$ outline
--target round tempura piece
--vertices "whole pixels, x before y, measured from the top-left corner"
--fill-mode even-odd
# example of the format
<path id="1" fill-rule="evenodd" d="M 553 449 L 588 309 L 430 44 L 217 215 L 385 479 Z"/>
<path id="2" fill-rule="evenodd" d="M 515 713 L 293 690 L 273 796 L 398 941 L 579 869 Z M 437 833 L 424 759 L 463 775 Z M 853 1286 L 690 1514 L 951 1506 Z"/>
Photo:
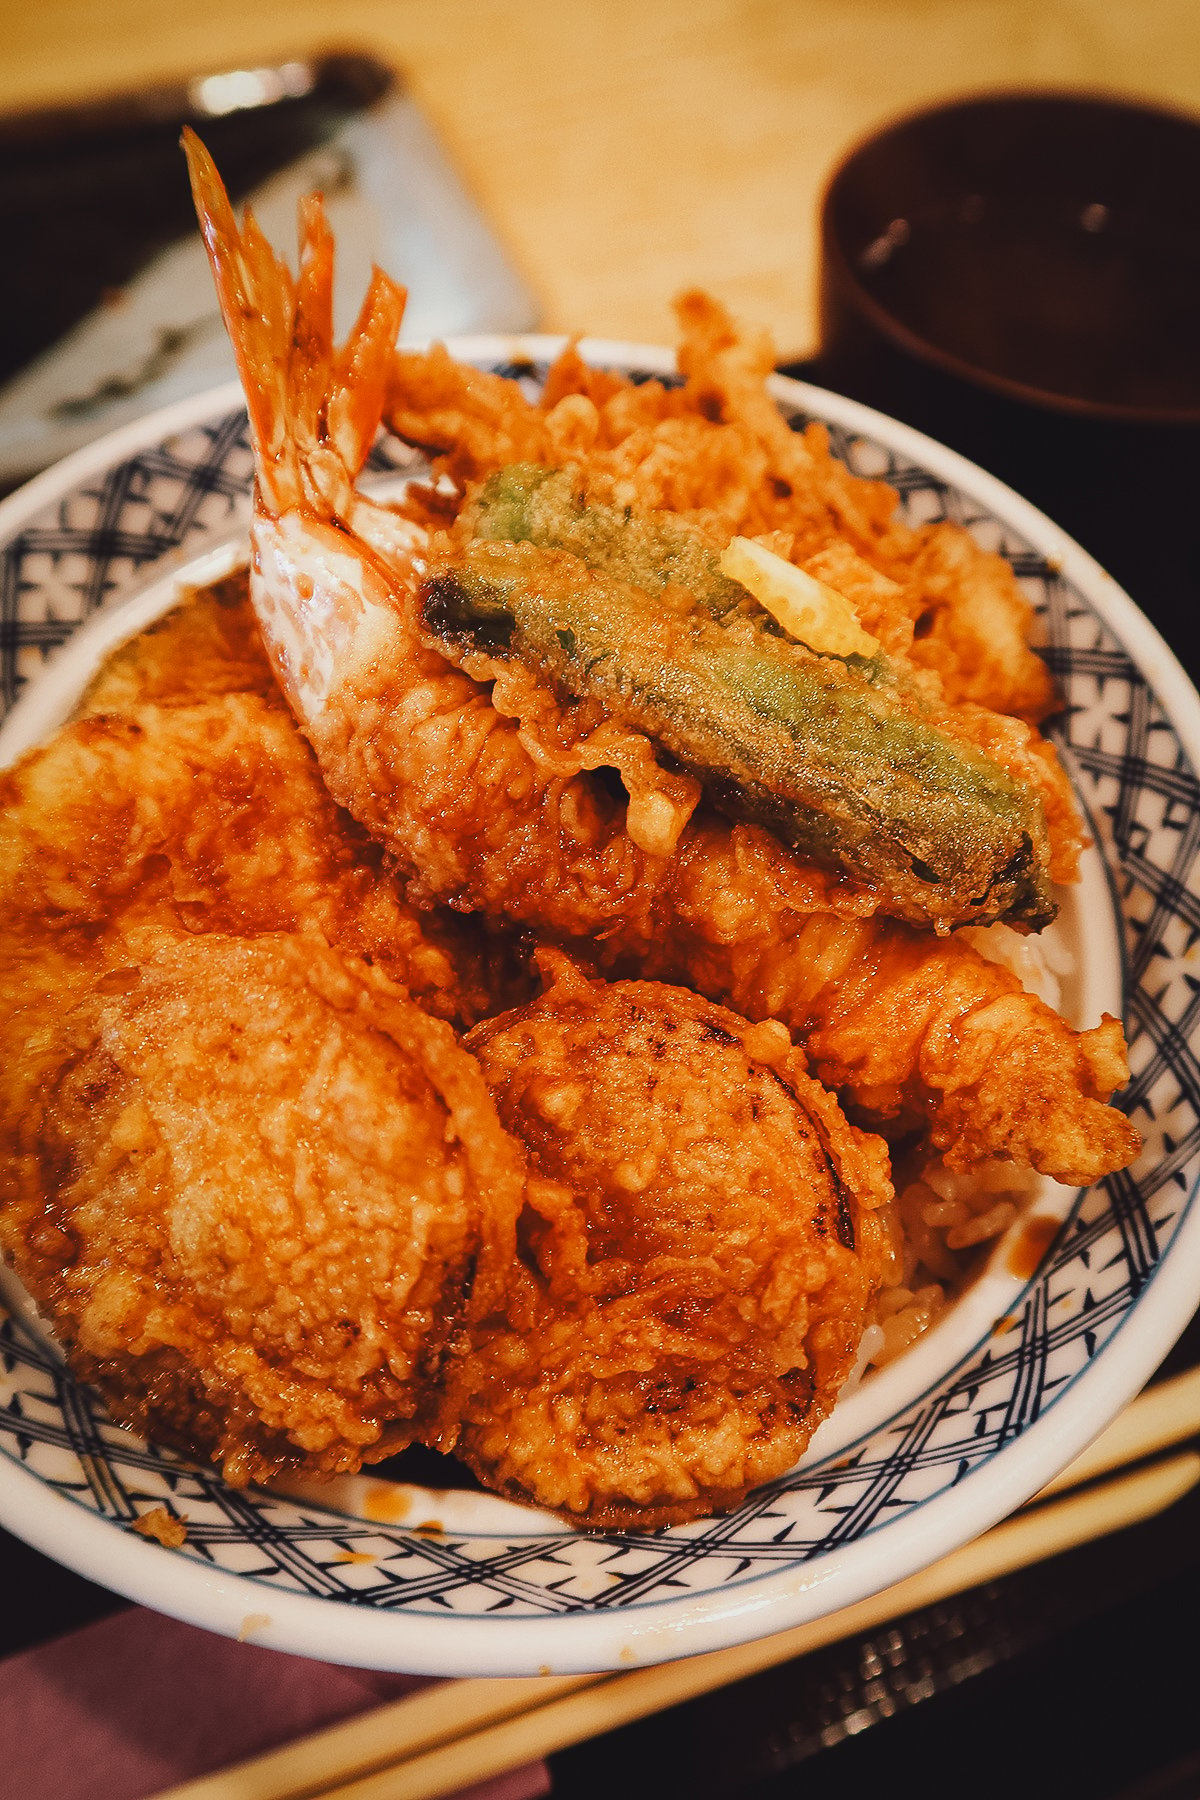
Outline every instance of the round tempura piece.
<path id="1" fill-rule="evenodd" d="M 242 940 L 145 924 L 105 938 L 90 969 L 46 955 L 27 960 L 21 1002 L 0 1006 L 6 1082 L 0 1109 L 0 1244 L 61 1341 L 78 1376 L 101 1387 L 117 1419 L 193 1455 L 218 1462 L 232 1484 L 294 1471 L 318 1475 L 355 1469 L 409 1442 L 432 1399 L 454 1335 L 501 1304 L 524 1186 L 521 1153 L 503 1131 L 477 1066 L 444 1022 L 427 1017 L 382 973 L 310 936 L 268 935 Z"/>
<path id="2" fill-rule="evenodd" d="M 783 1026 L 754 1024 L 688 991 L 651 982 L 591 982 L 558 952 L 539 954 L 551 984 L 539 1000 L 476 1027 L 469 1037 L 507 1128 L 526 1143 L 530 1159 L 529 1199 L 519 1230 L 520 1257 L 503 1316 L 476 1327 L 472 1352 L 448 1377 L 448 1425 L 441 1437 L 492 1489 L 560 1512 L 589 1527 L 654 1527 L 733 1507 L 752 1488 L 790 1468 L 829 1411 L 855 1357 L 887 1252 L 876 1208 L 892 1194 L 885 1146 L 848 1125 L 833 1098 L 808 1076 Z"/>

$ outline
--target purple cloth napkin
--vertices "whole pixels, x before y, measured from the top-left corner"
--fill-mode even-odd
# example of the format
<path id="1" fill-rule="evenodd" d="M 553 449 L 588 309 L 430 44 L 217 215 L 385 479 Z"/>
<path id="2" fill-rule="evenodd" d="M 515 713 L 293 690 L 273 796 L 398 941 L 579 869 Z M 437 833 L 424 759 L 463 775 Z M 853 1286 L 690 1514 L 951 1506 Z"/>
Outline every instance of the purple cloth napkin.
<path id="1" fill-rule="evenodd" d="M 340 1667 L 229 1640 L 136 1606 L 0 1662 L 0 1727 L 4 1792 L 33 1800 L 134 1800 L 272 1748 L 428 1685 L 425 1678 Z M 466 1791 L 460 1799 L 531 1800 L 550 1791 L 546 1764 L 538 1762 Z"/>

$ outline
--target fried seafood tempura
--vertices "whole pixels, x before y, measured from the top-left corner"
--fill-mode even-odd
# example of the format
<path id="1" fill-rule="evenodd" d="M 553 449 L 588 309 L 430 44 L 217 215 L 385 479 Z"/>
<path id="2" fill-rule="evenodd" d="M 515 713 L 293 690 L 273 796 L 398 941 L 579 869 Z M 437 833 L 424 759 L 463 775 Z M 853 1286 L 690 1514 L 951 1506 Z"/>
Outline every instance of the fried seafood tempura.
<path id="1" fill-rule="evenodd" d="M 688 768 L 662 767 L 654 741 L 590 690 L 567 698 L 526 666 L 455 667 L 431 636 L 418 591 L 432 526 L 451 524 L 464 495 L 431 489 L 402 512 L 354 489 L 387 396 L 406 432 L 404 379 L 446 376 L 436 353 L 417 366 L 393 355 L 404 296 L 378 271 L 348 345 L 331 340 L 332 243 L 318 201 L 306 202 L 299 278 L 279 266 L 250 219 L 240 234 L 209 163 L 192 142 L 193 177 L 250 407 L 257 473 L 249 586 L 271 668 L 230 583 L 113 658 L 72 724 L 0 780 L 0 1243 L 85 1378 L 102 1386 L 118 1419 L 221 1464 L 230 1481 L 351 1470 L 413 1441 L 458 1451 L 488 1486 L 594 1527 L 659 1526 L 730 1507 L 793 1463 L 833 1405 L 894 1259 L 886 1145 L 850 1123 L 814 1075 L 839 1087 L 863 1119 L 925 1136 L 956 1167 L 1004 1155 L 1079 1182 L 1121 1165 L 1137 1147 L 1127 1121 L 1103 1102 L 1126 1071 L 1117 1023 L 1078 1034 L 970 945 L 874 916 L 887 900 L 859 873 L 820 872 L 758 824 L 721 818 Z M 765 392 L 765 347 L 740 341 L 716 308 L 694 296 L 685 304 L 684 389 L 637 388 L 561 358 L 537 407 L 510 385 L 454 377 L 480 410 L 407 431 L 448 451 L 445 471 L 460 481 L 518 461 L 576 470 L 591 519 L 670 507 L 718 548 L 746 532 L 848 596 L 884 648 L 879 679 L 913 681 L 952 731 L 1037 795 L 1047 824 L 1037 880 L 1071 872 L 1080 837 L 1061 770 L 1034 728 L 1049 693 L 1011 577 L 947 530 L 910 533 L 894 519 L 894 496 L 833 463 L 820 432 L 791 433 Z M 599 979 L 543 947 L 549 989 L 536 1001 L 444 906 L 570 943 Z"/>
<path id="2" fill-rule="evenodd" d="M 542 964 L 556 979 L 541 1000 L 476 1027 L 466 1042 L 478 1057 L 504 1123 L 528 1148 L 531 1172 L 520 1262 L 510 1283 L 504 1318 L 475 1327 L 471 1352 L 450 1374 L 451 1424 L 441 1437 L 491 1488 L 557 1511 L 591 1527 L 656 1526 L 726 1509 L 795 1462 L 832 1404 L 854 1360 L 888 1249 L 877 1207 L 892 1195 L 885 1145 L 849 1127 L 831 1097 L 808 1077 L 782 1026 L 748 1023 L 686 991 L 643 982 L 589 983 L 565 958 L 543 952 Z"/>
<path id="3" fill-rule="evenodd" d="M 419 904 L 436 899 L 529 926 L 578 946 L 612 974 L 639 972 L 688 985 L 755 1018 L 778 1017 L 805 1043 L 817 1078 L 838 1089 L 871 1125 L 924 1126 L 954 1167 L 1005 1156 L 1067 1182 L 1088 1182 L 1132 1160 L 1139 1142 L 1127 1118 L 1104 1102 L 1127 1078 L 1122 1034 L 1111 1018 L 1081 1034 L 965 940 L 916 931 L 899 921 L 845 917 L 830 879 L 802 865 L 763 829 L 731 824 L 702 807 L 681 832 L 672 856 L 640 849 L 628 833 L 628 805 L 580 765 L 578 749 L 554 747 L 501 714 L 486 690 L 421 645 L 397 611 L 391 615 L 392 688 L 380 695 L 374 668 L 354 673 L 314 734 L 329 783 L 354 803 L 366 828 L 412 858 L 410 891 Z"/>
<path id="4" fill-rule="evenodd" d="M 792 556 L 843 550 L 866 567 L 865 586 L 893 581 L 889 615 L 899 649 L 908 616 L 913 650 L 941 628 L 910 577 L 927 540 L 895 521 L 895 495 L 835 464 L 822 437 L 790 433 L 761 382 L 762 346 L 742 346 L 714 309 L 687 305 L 681 363 L 691 387 L 657 394 L 566 364 L 552 375 L 544 407 L 530 407 L 515 385 L 450 370 L 445 354 L 414 363 L 392 353 L 403 296 L 377 272 L 356 332 L 337 350 L 331 332 L 332 243 L 317 201 L 305 203 L 300 278 L 294 282 L 250 218 L 240 232 L 210 159 L 189 140 L 194 190 L 250 411 L 257 466 L 252 594 L 271 659 L 335 798 L 413 870 L 412 897 L 497 916 L 602 956 L 612 968 L 661 968 L 723 1000 L 770 992 L 781 945 L 802 919 L 835 937 L 874 904 L 869 893 L 810 868 L 761 827 L 727 824 L 696 804 L 695 783 L 658 767 L 645 737 L 559 701 L 518 667 L 478 683 L 432 647 L 415 602 L 426 532 L 354 489 L 386 399 L 391 423 L 412 441 L 446 448 L 451 475 L 474 476 L 516 461 L 550 462 L 536 440 L 560 408 L 601 499 L 702 512 L 705 495 L 744 531 L 789 530 L 772 505 L 792 508 Z M 1125 1071 L 1120 1027 L 1108 1020 L 1084 1037 L 970 946 L 877 918 L 848 941 L 874 974 L 870 1016 L 890 1052 L 885 1076 L 865 1057 L 854 1008 L 832 983 L 779 982 L 778 1013 L 868 1116 L 894 1118 L 899 1094 L 955 1164 L 1013 1156 L 1062 1179 L 1093 1180 L 1133 1159 L 1138 1141 L 1127 1119 L 1103 1103 Z M 950 658 L 967 683 L 973 657 L 995 672 L 999 703 L 1032 718 L 1049 704 L 1049 679 L 1025 641 L 1030 609 L 989 563 L 996 616 Z M 974 1032 L 973 1016 L 994 1001 L 1004 1004 L 985 1016 L 1003 1029 Z M 1030 728 L 1010 718 L 996 722 L 996 737 Z M 667 428 L 687 425 L 678 445 Z"/>
<path id="5" fill-rule="evenodd" d="M 842 918 L 815 908 L 805 882 L 785 867 L 767 835 L 705 827 L 675 861 L 673 879 L 658 916 L 664 925 L 633 944 L 614 933 L 597 948 L 599 965 L 617 973 L 630 963 L 660 980 L 681 980 L 729 1004 L 749 1019 L 784 1019 L 803 1044 L 815 1076 L 843 1097 L 852 1114 L 895 1137 L 924 1125 L 927 1141 L 952 1169 L 966 1169 L 994 1158 L 1034 1168 L 1065 1184 L 1084 1185 L 1133 1160 L 1141 1143 L 1127 1116 L 1106 1101 L 1129 1077 L 1121 1024 L 1108 1014 L 1093 1028 L 1076 1032 L 1002 964 L 986 959 L 962 937 L 937 938 L 889 921 Z"/>
<path id="6" fill-rule="evenodd" d="M 477 1066 L 446 1025 L 427 1016 L 379 972 L 311 937 L 264 935 L 247 941 L 144 924 L 110 932 L 91 955 L 46 956 L 0 967 L 0 1050 L 6 1075 L 0 1107 L 0 1244 L 68 1351 L 75 1372 L 102 1388 L 117 1419 L 192 1453 L 211 1456 L 234 1484 L 292 1470 L 330 1474 L 382 1456 L 413 1438 L 455 1334 L 501 1302 L 523 1190 L 521 1155 L 499 1124 Z"/>
<path id="7" fill-rule="evenodd" d="M 0 777 L 0 958 L 19 957 L 43 940 L 84 941 L 128 909 L 176 921 L 193 932 L 214 930 L 241 935 L 314 927 L 343 950 L 378 962 L 436 1015 L 469 1023 L 520 996 L 498 940 L 450 915 L 420 913 L 405 901 L 378 845 L 331 801 L 310 751 L 284 705 L 258 638 L 242 579 L 190 600 L 111 658 L 84 699 L 84 715 Z"/>

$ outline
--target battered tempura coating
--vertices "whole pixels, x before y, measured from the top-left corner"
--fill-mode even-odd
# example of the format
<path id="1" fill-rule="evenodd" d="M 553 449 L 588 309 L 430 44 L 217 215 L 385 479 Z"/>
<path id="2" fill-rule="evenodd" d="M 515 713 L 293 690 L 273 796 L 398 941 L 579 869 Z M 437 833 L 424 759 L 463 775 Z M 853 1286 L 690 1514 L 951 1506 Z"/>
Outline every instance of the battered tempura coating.
<path id="1" fill-rule="evenodd" d="M 499 934 L 407 903 L 380 847 L 331 800 L 310 751 L 283 702 L 259 640 L 242 577 L 192 599 L 117 653 L 104 667 L 85 699 L 83 714 L 0 778 L 0 959 L 22 955 L 46 940 L 83 943 L 128 911 L 169 920 L 197 933 L 212 930 L 241 935 L 315 927 L 332 943 L 381 965 L 436 1015 L 467 1023 L 523 995 Z"/>
<path id="2" fill-rule="evenodd" d="M 75 1373 L 102 1388 L 117 1419 L 189 1453 L 218 1461 L 233 1484 L 288 1471 L 331 1474 L 391 1452 L 412 1438 L 455 1334 L 501 1300 L 524 1183 L 520 1153 L 500 1127 L 477 1066 L 444 1023 L 427 1017 L 380 973 L 310 937 L 263 935 L 247 941 L 143 925 L 109 933 L 93 956 L 62 962 L 53 954 L 0 969 L 0 1193 L 0 1245 L 66 1347 Z"/>
<path id="3" fill-rule="evenodd" d="M 248 571 L 241 569 L 208 587 L 188 592 L 180 604 L 115 650 L 96 673 L 78 710 L 82 715 L 127 713 L 141 705 L 192 705 L 234 693 L 254 693 L 269 701 L 278 701 L 278 689 L 247 594 Z"/>
<path id="4" fill-rule="evenodd" d="M 755 1026 L 683 990 L 643 982 L 589 983 L 565 959 L 542 953 L 555 983 L 539 1001 L 476 1027 L 466 1043 L 478 1056 L 505 1125 L 527 1145 L 531 1168 L 529 1199 L 504 1318 L 475 1328 L 473 1354 L 451 1375 L 452 1412 L 460 1421 L 441 1436 L 491 1488 L 566 1514 L 589 1527 L 655 1526 L 734 1507 L 748 1490 L 792 1466 L 831 1407 L 857 1352 L 886 1251 L 876 1207 L 892 1194 L 884 1145 L 848 1126 L 830 1096 L 810 1079 L 782 1026 Z"/>
<path id="5" fill-rule="evenodd" d="M 989 569 L 989 602 L 966 618 L 971 567 L 934 602 L 912 575 L 934 540 L 898 522 L 896 493 L 836 462 L 822 433 L 791 431 L 765 383 L 773 361 L 766 339 L 742 339 L 719 307 L 693 294 L 682 302 L 681 390 L 589 372 L 569 353 L 552 371 L 540 406 L 526 401 L 517 383 L 456 366 L 444 351 L 413 357 L 394 351 L 404 295 L 377 270 L 350 338 L 336 346 L 332 329 L 333 241 L 316 195 L 301 208 L 301 280 L 275 254 L 250 215 L 240 230 L 212 161 L 193 134 L 184 134 L 197 207 L 249 409 L 255 450 L 252 596 L 273 664 L 336 800 L 413 871 L 410 897 L 496 917 L 647 971 L 682 938 L 697 947 L 680 974 L 701 989 L 714 970 L 722 999 L 760 987 L 773 970 L 773 933 L 802 918 L 856 919 L 875 905 L 870 895 L 810 868 L 762 828 L 712 821 L 691 777 L 657 768 L 647 741 L 585 702 L 572 708 L 518 669 L 477 681 L 439 655 L 415 603 L 429 541 L 423 527 L 454 520 L 465 483 L 517 462 L 585 469 L 589 499 L 722 521 L 800 563 L 850 558 L 840 577 L 872 603 L 863 619 L 891 655 L 938 636 L 944 610 L 962 626 L 937 674 L 949 703 L 989 704 L 1004 713 L 979 741 L 1001 763 L 1054 701 L 1048 673 L 1028 643 L 1032 614 L 1009 571 L 962 540 L 964 562 Z M 966 944 L 921 948 L 898 922 L 879 920 L 881 1006 L 909 1102 L 955 1166 L 1009 1156 L 1062 1179 L 1093 1180 L 1133 1160 L 1139 1142 L 1127 1119 L 1103 1102 L 1126 1071 L 1120 1025 L 1108 1019 L 1083 1036 Z M 410 442 L 436 448 L 448 479 L 401 513 L 355 488 L 381 417 Z M 801 1040 L 824 1039 L 823 1063 L 836 1067 L 847 1011 L 836 989 L 799 985 L 799 1006 L 780 1015 Z M 992 996 L 1003 997 L 1004 1030 L 973 1035 L 970 1015 Z M 850 1067 L 847 1099 L 873 1111 L 872 1071 Z M 754 880 L 729 884 L 742 862 L 759 865 Z M 884 1119 L 895 1117 L 895 1076 L 886 1085 Z M 964 1066 L 953 1055 L 960 1031 L 972 1039 Z"/>
<path id="6" fill-rule="evenodd" d="M 1013 1160 L 1068 1183 L 1087 1183 L 1131 1162 L 1140 1147 L 1137 1132 L 1107 1098 L 1128 1078 L 1123 1033 L 1111 1017 L 1081 1033 L 963 938 L 920 931 L 897 919 L 855 917 L 853 899 L 833 878 L 804 863 L 763 828 L 729 822 L 701 805 L 687 821 L 668 854 L 655 854 L 634 839 L 632 797 L 592 773 L 588 752 L 556 709 L 541 715 L 521 685 L 484 687 L 423 644 L 413 611 L 396 610 L 386 679 L 376 663 L 354 670 L 318 728 L 309 726 L 327 782 L 370 830 L 411 862 L 411 897 L 505 917 L 595 959 L 607 972 L 682 982 L 752 1018 L 780 1018 L 809 1054 L 815 1074 L 873 1127 L 923 1128 L 954 1168 L 994 1158 Z M 619 763 L 625 749 L 609 738 L 596 759 Z"/>
<path id="7" fill-rule="evenodd" d="M 663 509 L 728 532 L 769 539 L 776 551 L 853 597 L 865 626 L 885 644 L 936 675 L 948 702 L 968 701 L 1035 722 L 1054 709 L 1054 691 L 1046 667 L 1030 647 L 1032 612 L 1005 560 L 983 550 L 962 527 L 943 520 L 912 528 L 899 517 L 897 492 L 883 482 L 856 477 L 831 451 L 828 431 L 817 422 L 794 430 L 767 387 L 778 359 L 767 333 L 744 332 L 712 297 L 694 290 L 678 299 L 680 387 L 633 381 L 611 370 L 589 367 L 572 346 L 552 366 L 542 396 L 530 401 L 518 383 L 454 361 L 442 346 L 396 354 L 383 414 L 391 430 L 436 454 L 435 468 L 462 488 L 518 461 L 580 470 L 593 500 L 648 510 Z M 430 517 L 445 517 L 445 495 L 430 495 Z"/>
<path id="8" fill-rule="evenodd" d="M 1001 963 L 987 959 L 961 935 L 939 938 L 891 920 L 843 918 L 821 907 L 805 874 L 788 865 L 770 834 L 699 820 L 672 863 L 670 885 L 655 905 L 648 928 L 633 937 L 614 930 L 596 947 L 599 965 L 617 974 L 631 965 L 660 980 L 683 980 L 752 1019 L 784 1019 L 803 1045 L 815 1076 L 841 1095 L 851 1115 L 901 1138 L 919 1128 L 951 1168 L 966 1169 L 994 1157 L 1032 1167 L 1068 1185 L 1083 1185 L 1134 1159 L 1140 1140 L 1128 1117 L 1106 1101 L 1129 1077 L 1121 1024 L 1108 1014 L 1090 1029 L 1075 1031 Z"/>
<path id="9" fill-rule="evenodd" d="M 927 927 L 1006 919 L 1039 928 L 1053 919 L 1047 823 L 1038 793 L 949 729 L 947 708 L 935 708 L 917 678 L 878 650 L 873 657 L 818 654 L 783 634 L 738 585 L 743 604 L 712 593 L 718 560 L 708 545 L 673 516 L 580 504 L 569 475 L 520 465 L 484 485 L 449 557 L 436 554 L 421 592 L 422 616 L 454 661 L 465 651 L 519 663 L 554 693 L 597 703 L 608 718 L 646 736 L 657 751 L 701 782 L 709 799 L 728 815 L 766 825 L 787 846 L 819 865 L 857 878 L 883 911 Z M 685 568 L 706 555 L 710 566 L 697 593 Z M 628 560 L 612 546 L 631 539 Z M 596 515 L 599 549 L 587 535 Z"/>
<path id="10" fill-rule="evenodd" d="M 413 981 L 422 1005 L 469 1017 L 496 994 L 449 924 L 404 903 L 378 849 L 333 804 L 272 684 L 236 585 L 195 600 L 111 659 L 91 688 L 81 717 L 5 776 L 0 835 L 0 1056 L 9 1078 L 0 1109 L 0 1243 L 85 1379 L 99 1385 L 120 1421 L 221 1467 L 231 1482 L 352 1470 L 417 1438 L 446 1442 L 490 1407 L 490 1436 L 473 1460 L 486 1484 L 522 1491 L 510 1471 L 530 1443 L 526 1413 L 485 1401 L 528 1315 L 529 1357 L 555 1359 L 556 1332 L 584 1306 L 593 1354 L 624 1310 L 628 1338 L 643 1301 L 613 1279 L 638 1277 L 645 1225 L 620 1252 L 612 1209 L 597 1283 L 572 1285 L 572 1260 L 586 1263 L 588 1219 L 605 1191 L 637 1201 L 620 1132 L 594 1130 L 555 1155 L 541 1114 L 515 1102 L 504 1133 L 476 1061 L 361 956 Z M 643 1348 L 658 1342 L 656 1413 L 611 1427 L 623 1450 L 601 1468 L 567 1429 L 541 1445 L 526 1487 L 549 1505 L 565 1480 L 574 1514 L 593 1521 L 633 1522 L 655 1467 L 655 1520 L 706 1512 L 792 1463 L 830 1403 L 860 1337 L 878 1260 L 862 1203 L 887 1191 L 884 1150 L 850 1131 L 833 1103 L 807 1080 L 780 1027 L 759 1028 L 753 1064 L 737 1042 L 746 1022 L 671 990 L 587 984 L 564 964 L 538 1015 L 506 1014 L 507 1035 L 569 1013 L 575 1076 L 629 1120 L 653 1092 L 651 1144 L 665 1145 L 675 1177 L 648 1181 L 694 1249 L 693 1209 L 720 1200 L 719 1229 L 733 1225 L 728 1294 L 704 1259 L 686 1271 L 685 1321 L 664 1317 L 663 1253 L 651 1258 Z M 792 1218 L 793 1196 L 758 1180 L 768 1162 L 773 1183 L 819 1171 L 809 1214 Z M 772 1215 L 754 1241 L 764 1266 L 737 1255 L 737 1219 L 757 1208 Z M 821 1275 L 808 1238 L 833 1231 L 834 1273 L 811 1299 L 799 1291 Z M 662 1084 L 647 1059 L 664 1028 L 675 1038 Z M 525 1248 L 517 1256 L 515 1222 L 527 1192 Z M 743 1174 L 741 1137 L 746 1109 L 753 1152 Z M 661 1405 L 673 1382 L 688 1391 L 672 1413 Z M 619 996 L 641 994 L 635 1029 Z M 727 1109 L 709 1112 L 709 1095 L 730 1089 Z M 674 1221 L 667 1215 L 658 1233 L 669 1257 Z"/>

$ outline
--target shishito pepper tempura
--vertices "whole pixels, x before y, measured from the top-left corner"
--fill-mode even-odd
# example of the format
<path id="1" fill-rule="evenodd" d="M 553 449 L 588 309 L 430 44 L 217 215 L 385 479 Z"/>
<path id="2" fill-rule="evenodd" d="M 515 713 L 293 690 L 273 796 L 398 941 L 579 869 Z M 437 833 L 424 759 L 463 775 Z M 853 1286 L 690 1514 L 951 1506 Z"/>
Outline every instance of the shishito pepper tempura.
<path id="1" fill-rule="evenodd" d="M 884 654 L 829 655 L 786 636 L 743 586 L 722 576 L 718 555 L 698 529 L 672 516 L 582 503 L 569 473 L 519 465 L 487 481 L 460 515 L 462 535 L 420 588 L 423 618 L 452 656 L 462 646 L 520 662 L 561 695 L 598 702 L 605 715 L 648 737 L 658 754 L 695 776 L 709 801 L 733 818 L 765 825 L 785 844 L 824 867 L 845 872 L 875 893 L 882 909 L 924 924 L 1003 920 L 1038 927 L 1053 919 L 1047 826 L 1040 794 L 949 730 L 914 675 Z"/>
<path id="2" fill-rule="evenodd" d="M 951 525 L 904 526 L 891 491 L 837 464 L 819 427 L 792 431 L 768 392 L 772 353 L 699 294 L 680 302 L 682 385 L 635 383 L 564 351 L 537 399 L 446 354 L 395 349 L 404 295 L 378 270 L 347 345 L 331 338 L 332 245 L 318 198 L 303 203 L 299 277 L 292 278 L 249 218 L 240 231 L 210 159 L 190 137 L 193 188 L 248 403 L 257 472 L 248 590 L 277 691 L 239 623 L 204 695 L 162 644 L 195 642 L 186 612 L 104 675 L 83 718 L 13 772 L 0 863 L 9 921 L 0 950 L 0 1032 L 15 1079 L 1 1125 L 3 1245 L 87 1376 L 101 1381 L 118 1415 L 222 1463 L 231 1480 L 352 1468 L 412 1440 L 460 1453 L 484 1483 L 599 1528 L 674 1522 L 728 1506 L 797 1458 L 854 1365 L 894 1354 L 944 1306 L 970 1270 L 972 1250 L 1016 1218 L 1027 1170 L 1085 1184 L 1132 1160 L 1138 1139 L 1110 1097 L 1128 1075 L 1118 1021 L 1076 1031 L 981 944 L 1006 943 L 1053 917 L 1053 884 L 1075 878 L 1083 838 L 1069 786 L 1039 726 L 1054 700 L 1011 569 Z M 354 485 L 380 422 L 432 456 L 434 477 L 387 506 Z M 112 795 L 99 836 L 64 777 L 95 762 Z M 218 1203 L 223 1164 L 201 1152 L 232 1128 L 246 1178 Z"/>

